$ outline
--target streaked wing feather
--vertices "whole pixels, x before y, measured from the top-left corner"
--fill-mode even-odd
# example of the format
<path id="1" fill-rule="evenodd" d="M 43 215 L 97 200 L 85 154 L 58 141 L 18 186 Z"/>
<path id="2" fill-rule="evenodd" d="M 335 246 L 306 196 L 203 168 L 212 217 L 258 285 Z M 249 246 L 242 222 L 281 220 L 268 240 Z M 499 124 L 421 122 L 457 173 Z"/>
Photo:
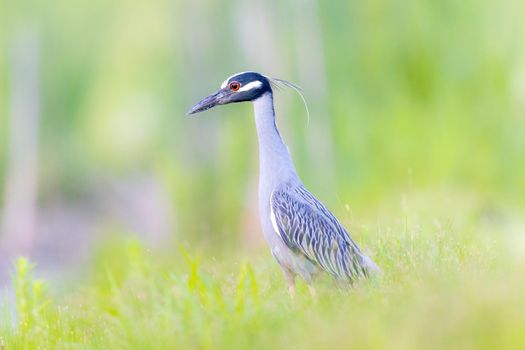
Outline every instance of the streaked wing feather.
<path id="1" fill-rule="evenodd" d="M 278 233 L 289 248 L 296 253 L 304 255 L 308 259 L 339 279 L 354 281 L 356 277 L 368 275 L 366 268 L 362 263 L 360 250 L 344 228 L 328 209 L 302 186 L 289 187 L 284 186 L 273 192 L 271 199 L 271 207 Z"/>

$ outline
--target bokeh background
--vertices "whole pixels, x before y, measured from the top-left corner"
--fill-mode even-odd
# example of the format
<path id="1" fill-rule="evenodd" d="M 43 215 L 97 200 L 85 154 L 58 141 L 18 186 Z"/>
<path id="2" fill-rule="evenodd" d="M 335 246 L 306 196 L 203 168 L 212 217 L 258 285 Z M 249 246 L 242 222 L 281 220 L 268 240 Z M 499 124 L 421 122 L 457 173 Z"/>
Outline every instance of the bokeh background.
<path id="1" fill-rule="evenodd" d="M 329 1 L 299 0 L 242 1 L 170 0 L 69 1 L 7 0 L 1 4 L 0 107 L 0 196 L 1 200 L 0 267 L 4 284 L 13 257 L 27 254 L 45 273 L 65 276 L 92 262 L 95 253 L 117 237 L 135 237 L 155 250 L 168 252 L 180 244 L 211 250 L 217 255 L 265 249 L 259 230 L 256 203 L 258 163 L 254 124 L 250 104 L 220 107 L 190 119 L 184 114 L 194 103 L 216 89 L 228 75 L 251 69 L 301 85 L 310 109 L 310 126 L 300 98 L 290 90 L 276 93 L 278 122 L 305 184 L 349 226 L 354 220 L 374 222 L 389 198 L 401 198 L 404 193 L 426 193 L 426 201 L 446 211 L 447 197 L 473 199 L 481 217 L 492 217 L 509 208 L 521 212 L 525 204 L 525 5 L 519 0 L 416 1 L 412 0 Z"/>

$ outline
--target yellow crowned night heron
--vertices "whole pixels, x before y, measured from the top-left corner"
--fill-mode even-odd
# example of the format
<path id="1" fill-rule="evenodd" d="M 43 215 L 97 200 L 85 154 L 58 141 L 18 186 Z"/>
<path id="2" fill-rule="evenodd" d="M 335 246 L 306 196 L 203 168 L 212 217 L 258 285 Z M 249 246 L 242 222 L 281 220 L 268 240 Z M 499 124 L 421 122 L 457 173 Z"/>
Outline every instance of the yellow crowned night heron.
<path id="1" fill-rule="evenodd" d="M 295 276 L 298 275 L 304 279 L 313 294 L 312 279 L 318 271 L 324 270 L 340 281 L 352 283 L 359 278 L 367 276 L 378 268 L 371 259 L 364 255 L 345 229 L 329 210 L 304 187 L 296 172 L 292 159 L 276 127 L 272 87 L 277 84 L 293 86 L 293 84 L 280 80 L 267 77 L 255 72 L 244 72 L 233 75 L 224 81 L 219 90 L 196 104 L 187 114 L 193 114 L 207 110 L 217 105 L 249 101 L 253 102 L 259 145 L 260 173 L 259 182 L 259 202 L 260 218 L 264 234 L 273 255 L 282 268 L 290 294 L 294 294 Z"/>

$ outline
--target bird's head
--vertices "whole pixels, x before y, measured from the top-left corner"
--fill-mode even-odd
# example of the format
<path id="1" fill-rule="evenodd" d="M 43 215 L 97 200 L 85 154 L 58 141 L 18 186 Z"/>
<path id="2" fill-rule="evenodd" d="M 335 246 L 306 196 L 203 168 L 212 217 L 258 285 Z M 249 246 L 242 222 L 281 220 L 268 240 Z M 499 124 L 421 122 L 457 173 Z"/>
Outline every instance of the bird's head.
<path id="1" fill-rule="evenodd" d="M 201 112 L 209 109 L 215 106 L 238 102 L 252 101 L 257 99 L 266 93 L 272 92 L 271 82 L 270 79 L 256 72 L 243 72 L 231 76 L 223 82 L 219 90 L 199 102 L 186 113 L 189 115 Z"/>

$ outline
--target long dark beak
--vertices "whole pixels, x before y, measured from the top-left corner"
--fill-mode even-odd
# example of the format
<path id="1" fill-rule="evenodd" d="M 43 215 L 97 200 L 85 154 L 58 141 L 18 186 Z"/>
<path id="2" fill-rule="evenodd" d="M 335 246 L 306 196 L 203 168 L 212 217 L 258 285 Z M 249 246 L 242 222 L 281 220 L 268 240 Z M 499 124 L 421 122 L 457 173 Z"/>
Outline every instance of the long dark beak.
<path id="1" fill-rule="evenodd" d="M 219 90 L 213 94 L 205 98 L 192 107 L 187 113 L 187 115 L 190 115 L 205 111 L 212 108 L 217 105 L 223 104 L 223 98 L 226 94 L 226 93 L 223 89 Z"/>

